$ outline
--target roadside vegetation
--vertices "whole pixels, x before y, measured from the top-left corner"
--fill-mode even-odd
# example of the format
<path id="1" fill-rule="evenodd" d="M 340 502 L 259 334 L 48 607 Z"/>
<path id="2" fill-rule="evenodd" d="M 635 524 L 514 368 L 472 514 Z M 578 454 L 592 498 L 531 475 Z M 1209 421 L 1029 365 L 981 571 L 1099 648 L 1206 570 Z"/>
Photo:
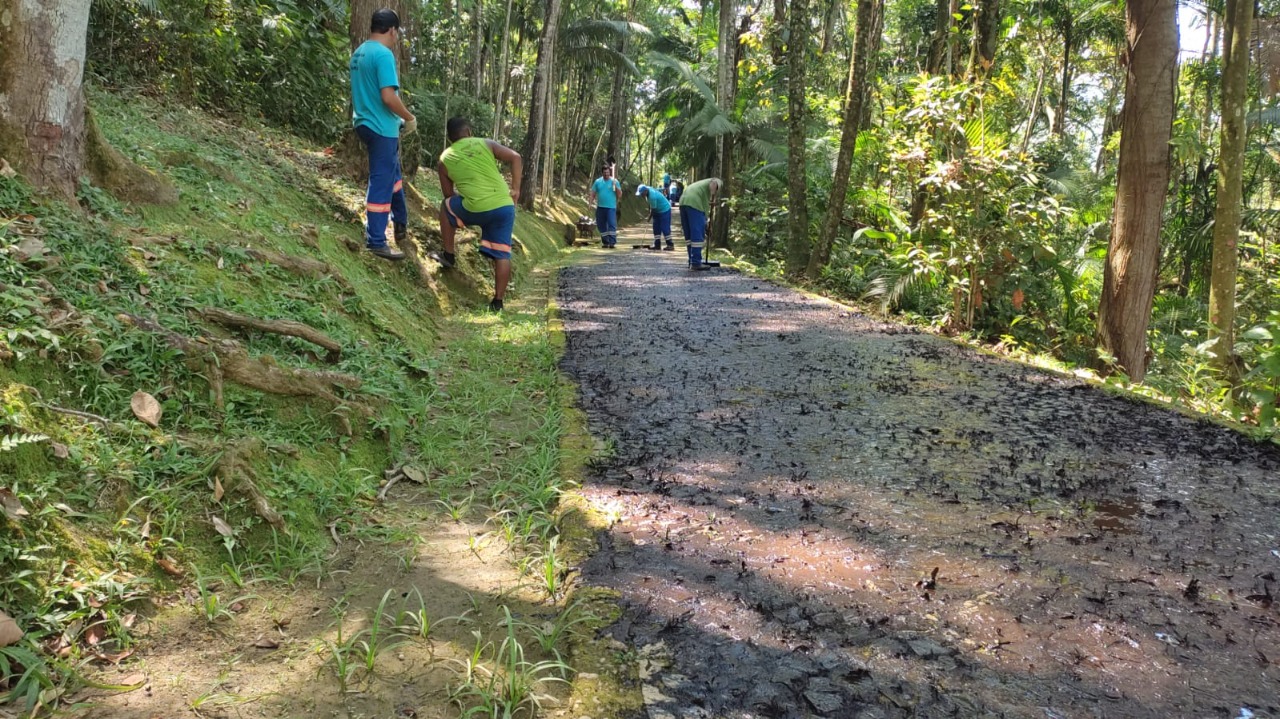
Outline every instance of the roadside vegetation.
<path id="1" fill-rule="evenodd" d="M 336 558 L 356 548 L 408 570 L 420 555 L 422 523 L 465 522 L 477 529 L 465 542 L 503 547 L 504 563 L 553 610 L 564 599 L 569 568 L 560 535 L 567 397 L 547 321 L 548 279 L 562 241 L 563 226 L 525 213 L 517 229 L 520 274 L 515 309 L 502 316 L 479 314 L 488 274 L 471 247 L 462 255 L 463 273 L 441 276 L 429 260 L 393 266 L 358 251 L 360 187 L 323 173 L 331 159 L 319 148 L 263 126 L 232 124 L 183 108 L 95 92 L 98 122 L 112 142 L 176 184 L 180 201 L 170 206 L 126 205 L 85 183 L 74 206 L 38 198 L 18 179 L 0 177 L 0 301 L 6 312 L 0 347 L 0 478 L 0 607 L 24 636 L 0 645 L 0 706 L 36 714 L 73 705 L 95 689 L 138 689 L 146 674 L 107 672 L 140 649 L 139 634 L 187 616 L 221 633 L 248 614 L 288 608 L 290 594 L 333 584 Z M 432 642 L 442 623 L 464 626 L 471 648 L 452 693 L 459 706 L 528 705 L 539 699 L 544 681 L 564 681 L 566 639 L 586 615 L 553 611 L 545 626 L 499 605 L 446 620 L 422 587 L 385 592 L 373 607 L 331 596 L 330 622 L 311 638 L 343 690 L 377 675 L 380 657 L 405 642 Z M 243 319 L 303 325 L 309 332 L 262 331 Z M 414 229 L 430 247 L 430 234 L 417 211 Z M 419 185 L 432 205 L 434 184 Z"/>

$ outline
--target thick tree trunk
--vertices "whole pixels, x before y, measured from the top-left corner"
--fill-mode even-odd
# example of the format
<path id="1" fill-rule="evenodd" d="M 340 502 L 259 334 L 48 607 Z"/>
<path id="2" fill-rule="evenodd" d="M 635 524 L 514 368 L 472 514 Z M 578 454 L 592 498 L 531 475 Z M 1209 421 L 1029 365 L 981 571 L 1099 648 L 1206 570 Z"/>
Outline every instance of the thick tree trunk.
<path id="1" fill-rule="evenodd" d="M 1172 128 L 1178 45 L 1175 0 L 1131 0 L 1126 5 L 1126 45 L 1127 71 L 1114 216 L 1098 316 L 1099 344 L 1135 382 L 1144 379 L 1146 369 L 1146 337 L 1157 278 L 1160 249 L 1160 233 L 1169 180 L 1169 144 Z"/>
<path id="2" fill-rule="evenodd" d="M 805 271 L 810 253 L 809 224 L 807 200 L 806 124 L 807 117 L 806 86 L 806 64 L 810 21 L 808 0 L 791 0 L 788 21 L 789 34 L 787 42 L 788 84 L 788 205 L 790 216 L 790 229 L 785 266 L 788 274 L 797 276 Z"/>
<path id="3" fill-rule="evenodd" d="M 78 179 L 85 167 L 86 134 L 85 101 L 82 85 L 90 0 L 0 0 L 0 156 L 7 160 L 34 185 L 73 199 Z"/>
<path id="4" fill-rule="evenodd" d="M 953 21 L 954 12 L 953 8 L 954 0 L 938 0 L 935 4 L 935 26 L 926 63 L 925 71 L 930 74 L 941 74 L 945 71 L 950 74 L 949 63 L 950 29 Z"/>
<path id="5" fill-rule="evenodd" d="M 1217 204 L 1214 220 L 1209 318 L 1210 322 L 1209 336 L 1218 338 L 1213 350 L 1218 368 L 1233 382 L 1238 378 L 1234 352 L 1234 331 L 1238 258 L 1238 240 L 1243 203 L 1242 180 L 1246 134 L 1245 115 L 1247 97 L 1250 51 L 1250 40 L 1254 0 L 1226 0 L 1222 109 L 1221 149 L 1218 167 Z"/>
<path id="6" fill-rule="evenodd" d="M 969 66 L 969 79 L 974 80 L 983 79 L 988 75 L 994 63 L 1001 20 L 1000 0 L 981 0 L 975 4 L 972 20 L 973 33 Z"/>
<path id="7" fill-rule="evenodd" d="M 880 0 L 857 0 L 856 27 L 845 97 L 841 140 L 827 208 L 816 245 L 810 259 L 807 270 L 808 278 L 815 279 L 819 277 L 823 268 L 829 262 L 834 242 L 844 210 L 856 141 L 860 128 L 869 87 L 875 80 L 868 70 L 868 52 L 872 43 L 872 33 Z"/>
<path id="8" fill-rule="evenodd" d="M 521 206 L 527 210 L 532 210 L 539 187 L 539 168 L 546 127 L 546 106 L 550 96 L 555 45 L 562 5 L 561 0 L 547 0 L 545 7 L 544 23 L 539 44 L 537 62 L 531 94 L 528 126 L 521 153 L 524 160 L 523 171 Z"/>
<path id="9" fill-rule="evenodd" d="M 400 18 L 403 27 L 410 23 L 402 0 L 351 0 L 348 29 L 350 47 L 353 52 L 368 39 L 372 14 L 378 9 L 389 8 L 395 11 Z M 368 165 L 366 149 L 350 126 L 352 108 L 349 97 L 346 107 L 348 129 L 337 146 L 337 157 L 344 172 L 359 181 L 365 181 L 368 176 Z M 407 50 L 402 42 L 393 52 L 397 62 L 397 73 L 403 83 L 403 76 L 407 69 Z"/>

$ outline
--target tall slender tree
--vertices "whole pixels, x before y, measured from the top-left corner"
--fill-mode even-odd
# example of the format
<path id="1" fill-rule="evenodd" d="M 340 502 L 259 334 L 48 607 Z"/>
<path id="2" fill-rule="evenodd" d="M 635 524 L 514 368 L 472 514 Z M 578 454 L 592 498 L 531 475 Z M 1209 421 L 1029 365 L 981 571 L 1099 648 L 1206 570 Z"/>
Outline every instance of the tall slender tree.
<path id="1" fill-rule="evenodd" d="M 788 19 L 787 55 L 788 77 L 787 89 L 788 99 L 788 152 L 787 171 L 790 223 L 790 229 L 786 257 L 786 272 L 792 275 L 800 275 L 806 268 L 810 252 L 809 221 L 807 206 L 807 163 L 806 156 L 807 86 L 806 71 L 808 42 L 811 19 L 809 15 L 809 0 L 791 0 Z"/>
<path id="2" fill-rule="evenodd" d="M 90 0 L 0 0 L 0 154 L 35 185 L 69 197 L 73 196 L 78 178 L 85 169 L 86 153 L 86 105 L 82 87 Z"/>
<path id="3" fill-rule="evenodd" d="M 1234 330 L 1238 260 L 1238 239 L 1244 200 L 1242 183 L 1246 134 L 1245 115 L 1249 68 L 1251 30 L 1254 0 L 1226 0 L 1222 108 L 1221 148 L 1217 177 L 1217 204 L 1214 217 L 1209 312 L 1210 336 L 1217 339 L 1213 350 L 1218 367 L 1234 381 L 1237 376 L 1234 353 Z"/>
<path id="4" fill-rule="evenodd" d="M 737 93 L 737 59 L 740 37 L 736 28 L 737 4 L 734 0 L 721 0 L 719 18 L 717 79 L 716 98 L 718 107 L 726 117 L 731 117 Z M 734 137 L 732 131 L 721 134 L 717 150 L 717 167 L 716 174 L 725 184 L 720 193 L 721 197 L 730 197 L 733 189 L 733 159 Z M 713 246 L 724 247 L 728 245 L 730 214 L 728 204 L 716 211 L 710 231 Z"/>
<path id="5" fill-rule="evenodd" d="M 525 210 L 532 210 L 539 188 L 540 158 L 546 133 L 546 107 L 550 97 L 550 89 L 553 85 L 552 78 L 555 44 L 562 7 L 562 0 L 546 0 L 543 28 L 539 44 L 536 68 L 531 92 L 529 116 L 527 130 L 521 151 L 524 161 L 521 188 L 522 192 L 521 205 Z"/>
<path id="6" fill-rule="evenodd" d="M 1131 0 L 1126 3 L 1126 44 L 1124 50 L 1127 70 L 1113 221 L 1098 315 L 1098 343 L 1135 382 L 1144 379 L 1147 365 L 1147 335 L 1157 278 L 1162 221 L 1169 180 L 1169 142 L 1172 131 L 1178 46 L 1175 0 Z"/>
<path id="7" fill-rule="evenodd" d="M 829 261 L 837 232 L 843 215 L 856 142 L 861 126 L 869 87 L 874 81 L 868 70 L 868 58 L 872 44 L 872 32 L 882 0 L 857 0 L 855 35 L 850 60 L 844 102 L 841 139 L 828 204 L 817 242 L 808 264 L 807 275 L 815 280 Z"/>

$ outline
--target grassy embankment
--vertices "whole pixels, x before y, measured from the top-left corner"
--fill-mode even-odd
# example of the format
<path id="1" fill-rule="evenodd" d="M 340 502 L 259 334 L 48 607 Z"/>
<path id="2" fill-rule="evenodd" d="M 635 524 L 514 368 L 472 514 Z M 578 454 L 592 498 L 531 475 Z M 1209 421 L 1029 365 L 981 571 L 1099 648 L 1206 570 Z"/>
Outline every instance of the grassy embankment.
<path id="1" fill-rule="evenodd" d="M 563 593 L 565 561 L 557 556 L 570 395 L 556 371 L 557 347 L 547 322 L 548 276 L 529 269 L 558 261 L 563 224 L 580 211 L 561 207 L 555 222 L 520 214 L 515 301 L 501 318 L 475 311 L 488 297 L 489 270 L 470 244 L 461 254 L 461 272 L 441 275 L 431 265 L 390 264 L 350 248 L 360 237 L 361 190 L 327 175 L 325 153 L 268 128 L 233 125 L 190 110 L 98 93 L 93 99 L 100 127 L 123 153 L 172 180 L 181 196 L 170 206 L 125 206 L 100 189 L 82 188 L 81 210 L 36 198 L 17 179 L 0 179 L 0 397 L 0 611 L 12 616 L 26 636 L 0 650 L 0 706 L 25 712 L 75 702 L 87 678 L 139 648 L 139 627 L 189 613 L 209 626 L 233 622 L 272 587 L 283 590 L 329 580 L 336 543 L 380 546 L 411 561 L 415 532 L 378 497 L 385 471 L 398 467 L 426 482 L 399 484 L 435 514 L 487 522 L 491 536 L 518 550 L 510 556 L 553 599 Z M 303 323 L 337 343 L 334 353 L 300 338 L 219 325 L 210 309 Z M 344 689 L 361 674 L 344 663 L 370 627 L 342 638 L 343 617 L 337 616 L 338 633 L 312 646 Z M 459 705 L 493 701 L 480 677 L 503 675 L 493 670 L 452 686 Z M 153 396 L 164 412 L 154 428 L 134 417 L 130 402 L 139 391 Z M 416 186 L 428 204 L 439 201 L 433 178 L 421 176 Z M 480 663 L 503 660 L 492 641 Z"/>

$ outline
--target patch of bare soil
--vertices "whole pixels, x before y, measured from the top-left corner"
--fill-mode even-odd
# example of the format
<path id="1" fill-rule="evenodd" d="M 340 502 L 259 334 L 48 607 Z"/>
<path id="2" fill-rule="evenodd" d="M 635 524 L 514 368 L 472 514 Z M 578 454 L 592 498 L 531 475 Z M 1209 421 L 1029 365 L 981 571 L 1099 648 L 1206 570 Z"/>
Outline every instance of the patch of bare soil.
<path id="1" fill-rule="evenodd" d="M 78 698 L 91 704 L 75 715 L 87 719 L 142 719 L 278 717 L 408 718 L 441 719 L 462 714 L 448 698 L 479 641 L 488 662 L 505 634 L 505 606 L 517 621 L 536 626 L 554 620 L 559 610 L 543 602 L 545 595 L 523 581 L 502 541 L 486 537 L 488 527 L 433 518 L 421 509 L 429 500 L 405 488 L 392 491 L 400 497 L 381 513 L 386 525 L 370 525 L 344 540 L 326 566 L 326 579 L 318 584 L 313 576 L 291 590 L 252 584 L 241 589 L 223 582 L 215 589 L 228 613 L 211 621 L 202 610 L 203 596 L 193 589 L 170 599 L 168 607 L 141 629 L 139 651 L 124 669 L 92 675 L 95 682 L 114 683 L 145 677 L 145 686 L 132 692 L 91 691 Z M 345 683 L 340 680 L 334 647 L 343 647 L 352 667 Z M 523 648 L 530 663 L 548 659 L 522 630 Z M 401 614 L 406 610 L 426 617 L 430 628 L 425 639 L 419 630 L 421 619 Z M 373 636 L 374 616 L 385 615 Z M 373 672 L 365 665 L 372 650 Z M 401 623 L 400 637 L 391 628 Z"/>
<path id="2" fill-rule="evenodd" d="M 677 253 L 617 250 L 598 262 L 562 270 L 560 301 L 568 339 L 563 367 L 577 382 L 591 431 L 614 439 L 617 455 L 596 469 L 583 493 L 616 519 L 585 571 L 586 581 L 621 591 L 627 611 L 611 634 L 638 651 L 650 717 L 1280 717 L 1280 629 L 1274 597 L 1280 564 L 1280 449 L 1157 407 L 1113 396 L 1082 382 L 1001 360 L 725 269 L 691 274 Z"/>

